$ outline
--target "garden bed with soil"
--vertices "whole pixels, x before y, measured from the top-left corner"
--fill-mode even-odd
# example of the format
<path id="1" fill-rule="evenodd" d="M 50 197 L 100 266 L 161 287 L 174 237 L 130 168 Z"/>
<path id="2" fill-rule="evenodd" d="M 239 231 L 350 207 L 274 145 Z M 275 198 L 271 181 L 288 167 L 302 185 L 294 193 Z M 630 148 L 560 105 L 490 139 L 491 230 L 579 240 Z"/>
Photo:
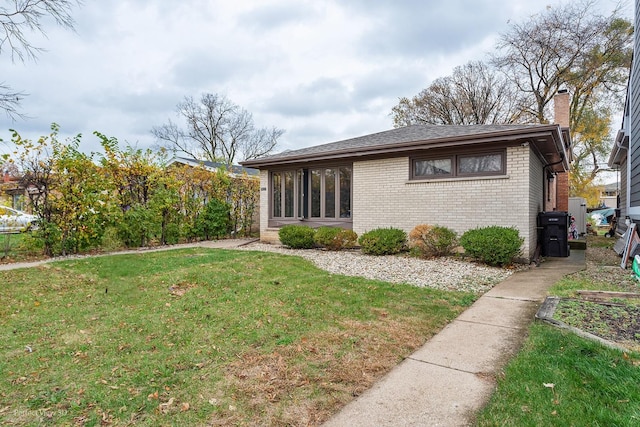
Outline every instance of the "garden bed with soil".
<path id="1" fill-rule="evenodd" d="M 620 258 L 609 246 L 605 247 L 589 245 L 586 252 L 586 270 L 570 275 L 569 279 L 579 283 L 583 282 L 588 289 L 577 290 L 559 299 L 552 313 L 552 319 L 603 339 L 624 348 L 636 351 L 640 350 L 640 282 L 630 268 L 624 269 L 620 268 Z"/>

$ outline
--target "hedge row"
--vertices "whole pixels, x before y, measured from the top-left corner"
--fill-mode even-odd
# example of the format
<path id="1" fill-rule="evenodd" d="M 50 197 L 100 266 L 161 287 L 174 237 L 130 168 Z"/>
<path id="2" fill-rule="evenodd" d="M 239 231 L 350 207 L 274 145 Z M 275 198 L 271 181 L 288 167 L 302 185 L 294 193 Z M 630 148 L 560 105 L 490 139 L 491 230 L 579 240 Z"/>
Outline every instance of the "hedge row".
<path id="1" fill-rule="evenodd" d="M 462 246 L 466 255 L 489 265 L 510 265 L 521 253 L 521 246 L 524 240 L 519 235 L 518 230 L 512 227 L 490 226 L 466 231 L 459 239 L 454 231 L 446 227 L 422 224 L 415 227 L 408 235 L 402 230 L 392 227 L 375 229 L 364 233 L 359 238 L 355 232 L 336 227 L 321 227 L 317 229 L 301 225 L 286 225 L 279 230 L 279 237 L 282 244 L 295 249 L 308 249 L 320 247 L 330 250 L 338 250 L 355 247 L 357 241 L 363 254 L 374 255 L 390 255 L 409 250 L 417 256 L 428 258 L 452 255 L 458 246 Z"/>

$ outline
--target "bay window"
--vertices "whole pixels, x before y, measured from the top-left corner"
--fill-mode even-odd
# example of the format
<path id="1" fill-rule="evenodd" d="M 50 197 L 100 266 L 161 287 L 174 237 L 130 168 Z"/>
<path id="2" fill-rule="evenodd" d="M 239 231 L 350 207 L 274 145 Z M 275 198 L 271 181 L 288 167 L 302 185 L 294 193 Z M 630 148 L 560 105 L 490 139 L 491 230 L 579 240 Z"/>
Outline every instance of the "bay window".
<path id="1" fill-rule="evenodd" d="M 298 219 L 306 219 L 319 222 L 332 222 L 349 221 L 351 217 L 351 199 L 352 167 L 346 166 L 339 166 L 304 168 L 294 170 L 278 171 L 271 172 L 270 177 L 271 185 L 270 218 L 275 220 Z"/>

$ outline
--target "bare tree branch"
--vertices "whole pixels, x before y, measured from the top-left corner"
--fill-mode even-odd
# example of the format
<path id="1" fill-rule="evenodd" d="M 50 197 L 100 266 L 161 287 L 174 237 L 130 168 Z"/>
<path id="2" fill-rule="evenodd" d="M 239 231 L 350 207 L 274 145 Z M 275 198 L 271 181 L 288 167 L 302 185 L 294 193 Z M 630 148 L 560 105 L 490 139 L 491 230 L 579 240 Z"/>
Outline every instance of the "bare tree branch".
<path id="1" fill-rule="evenodd" d="M 186 97 L 177 107 L 177 115 L 186 122 L 186 129 L 182 130 L 172 122 L 161 126 L 152 128 L 151 133 L 155 136 L 159 146 L 175 153 L 180 152 L 197 159 L 223 163 L 229 168 L 238 160 L 250 159 L 270 153 L 276 147 L 278 138 L 285 132 L 277 128 L 267 129 L 256 129 L 254 123 L 252 114 L 237 105 L 224 96 L 216 94 L 207 93 L 202 95 L 198 103 L 191 97 Z"/>
<path id="2" fill-rule="evenodd" d="M 519 122 L 523 120 L 521 103 L 522 99 L 506 79 L 482 62 L 470 62 L 463 66 L 456 67 L 452 75 L 436 79 L 432 84 L 410 100 L 406 98 L 402 98 L 397 106 L 393 107 L 394 125 L 401 126 L 418 123 L 437 124 L 477 124 L 510 123 Z"/>
<path id="3" fill-rule="evenodd" d="M 52 18 L 56 25 L 73 30 L 75 25 L 71 13 L 73 8 L 82 4 L 82 0 L 6 0 L 7 5 L 0 5 L 0 54 L 8 52 L 12 60 L 23 62 L 27 60 L 36 60 L 42 49 L 33 45 L 28 36 L 33 33 L 39 33 L 46 37 L 44 25 L 46 18 Z M 0 87 L 0 109 L 4 110 L 7 115 L 13 118 L 24 116 L 18 112 L 21 97 L 25 95 L 19 92 L 14 92 L 8 87 L 3 84 Z"/>
<path id="4" fill-rule="evenodd" d="M 17 92 L 13 91 L 10 87 L 0 82 L 0 110 L 4 110 L 7 116 L 12 119 L 19 118 L 23 118 L 27 117 L 23 114 L 18 111 L 21 99 L 27 95 L 22 92 Z"/>

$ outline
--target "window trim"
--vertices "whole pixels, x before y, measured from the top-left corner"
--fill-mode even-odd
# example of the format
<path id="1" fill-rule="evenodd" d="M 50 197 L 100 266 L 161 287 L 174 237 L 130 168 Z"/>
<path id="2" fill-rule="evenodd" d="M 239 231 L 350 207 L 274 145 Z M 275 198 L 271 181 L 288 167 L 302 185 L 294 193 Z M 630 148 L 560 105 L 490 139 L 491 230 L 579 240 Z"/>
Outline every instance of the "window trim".
<path id="1" fill-rule="evenodd" d="M 504 176 L 506 173 L 506 149 L 496 150 L 458 153 L 446 155 L 416 156 L 410 157 L 409 162 L 410 169 L 409 174 L 409 179 L 413 181 L 422 180 L 434 180 L 447 179 L 466 178 L 481 177 Z M 465 157 L 475 157 L 488 156 L 490 155 L 500 155 L 501 159 L 501 167 L 499 171 L 492 171 L 473 173 L 459 173 L 460 158 Z M 440 175 L 415 175 L 416 162 L 431 160 L 441 160 L 443 159 L 450 159 L 452 164 L 452 173 Z"/>

